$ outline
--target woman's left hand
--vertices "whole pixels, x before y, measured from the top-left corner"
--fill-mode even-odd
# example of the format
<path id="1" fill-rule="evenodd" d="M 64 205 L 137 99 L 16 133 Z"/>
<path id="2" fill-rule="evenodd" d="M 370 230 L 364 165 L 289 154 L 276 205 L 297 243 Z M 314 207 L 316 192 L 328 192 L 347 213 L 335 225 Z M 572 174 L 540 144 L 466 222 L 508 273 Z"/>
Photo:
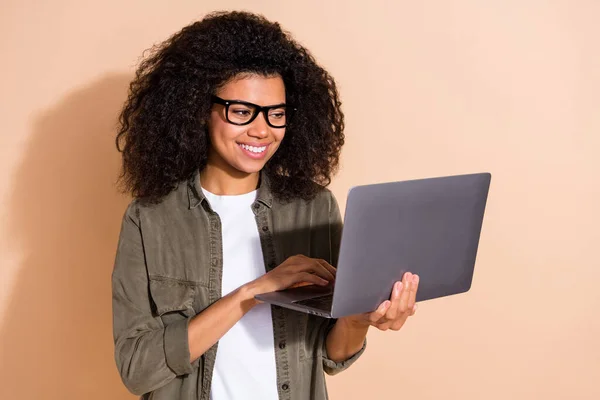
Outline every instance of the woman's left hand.
<path id="1" fill-rule="evenodd" d="M 404 274 L 402 281 L 395 282 L 390 300 L 385 301 L 373 312 L 344 317 L 349 322 L 354 325 L 373 326 L 383 331 L 390 329 L 396 331 L 401 328 L 409 317 L 415 314 L 417 307 L 415 303 L 419 280 L 419 276 L 408 272 Z"/>

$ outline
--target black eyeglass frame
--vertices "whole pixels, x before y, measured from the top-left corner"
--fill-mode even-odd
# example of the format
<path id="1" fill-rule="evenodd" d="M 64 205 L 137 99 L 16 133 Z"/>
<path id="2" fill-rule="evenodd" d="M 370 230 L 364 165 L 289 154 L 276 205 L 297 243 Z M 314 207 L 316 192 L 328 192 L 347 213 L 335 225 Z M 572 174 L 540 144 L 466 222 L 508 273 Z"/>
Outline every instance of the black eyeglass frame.
<path id="1" fill-rule="evenodd" d="M 283 128 L 287 126 L 289 117 L 288 112 L 288 108 L 285 102 L 280 104 L 269 106 L 262 106 L 252 103 L 243 101 L 233 100 L 226 100 L 219 97 L 213 94 L 212 99 L 213 103 L 219 104 L 225 106 L 225 116 L 228 123 L 239 126 L 243 126 L 252 123 L 261 112 L 263 113 L 266 122 L 270 127 L 278 129 L 279 128 Z M 237 104 L 248 106 L 254 108 L 254 113 L 248 121 L 240 123 L 238 122 L 234 122 L 229 119 L 229 107 L 232 105 L 239 105 Z M 277 109 L 278 108 L 286 108 L 286 124 L 279 126 L 274 125 L 269 121 L 268 112 L 273 109 Z"/>

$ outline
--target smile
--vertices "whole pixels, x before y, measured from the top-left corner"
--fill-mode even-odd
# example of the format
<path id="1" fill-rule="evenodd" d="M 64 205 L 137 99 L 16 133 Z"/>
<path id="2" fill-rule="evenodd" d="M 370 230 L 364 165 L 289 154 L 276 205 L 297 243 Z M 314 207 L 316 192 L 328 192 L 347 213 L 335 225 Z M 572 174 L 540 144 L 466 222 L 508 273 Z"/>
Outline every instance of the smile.
<path id="1" fill-rule="evenodd" d="M 246 150 L 256 154 L 260 154 L 264 152 L 268 146 L 263 146 L 259 147 L 251 146 L 243 144 L 238 144 L 240 147 Z"/>

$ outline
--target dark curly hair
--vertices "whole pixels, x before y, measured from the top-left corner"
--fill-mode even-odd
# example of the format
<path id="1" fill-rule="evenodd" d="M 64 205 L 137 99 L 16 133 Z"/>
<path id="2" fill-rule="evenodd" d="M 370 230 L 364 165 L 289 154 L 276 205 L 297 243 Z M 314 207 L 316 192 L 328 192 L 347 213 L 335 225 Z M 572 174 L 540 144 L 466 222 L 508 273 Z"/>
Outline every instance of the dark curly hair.
<path id="1" fill-rule="evenodd" d="M 344 118 L 335 82 L 328 72 L 318 65 L 309 51 L 298 43 L 276 23 L 269 21 L 262 16 L 245 12 L 216 12 L 184 28 L 161 44 L 153 47 L 142 61 L 130 86 L 128 97 L 120 114 L 116 141 L 118 150 L 122 152 L 123 163 L 120 180 L 123 190 L 139 200 L 155 203 L 175 189 L 180 182 L 189 179 L 206 165 L 209 141 L 206 123 L 212 106 L 211 97 L 218 88 L 240 74 L 249 73 L 265 76 L 281 75 L 286 91 L 286 102 L 295 108 L 287 127 L 285 138 L 276 152 L 264 167 L 275 196 L 283 201 L 297 198 L 312 199 L 322 186 L 327 186 L 338 167 L 341 148 L 344 143 Z"/>

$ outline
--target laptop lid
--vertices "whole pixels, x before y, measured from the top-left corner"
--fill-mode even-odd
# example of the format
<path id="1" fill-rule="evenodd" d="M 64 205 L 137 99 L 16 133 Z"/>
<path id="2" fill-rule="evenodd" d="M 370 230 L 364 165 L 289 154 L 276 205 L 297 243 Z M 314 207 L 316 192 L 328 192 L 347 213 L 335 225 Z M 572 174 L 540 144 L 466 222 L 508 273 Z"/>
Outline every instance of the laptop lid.
<path id="1" fill-rule="evenodd" d="M 484 213 L 491 177 L 489 173 L 470 174 L 358 186 L 350 189 L 347 200 L 331 315 L 335 317 L 371 311 L 390 297 L 394 281 L 400 281 L 406 271 L 418 274 L 420 278 L 417 301 L 421 301 L 466 292 L 471 286 Z"/>

